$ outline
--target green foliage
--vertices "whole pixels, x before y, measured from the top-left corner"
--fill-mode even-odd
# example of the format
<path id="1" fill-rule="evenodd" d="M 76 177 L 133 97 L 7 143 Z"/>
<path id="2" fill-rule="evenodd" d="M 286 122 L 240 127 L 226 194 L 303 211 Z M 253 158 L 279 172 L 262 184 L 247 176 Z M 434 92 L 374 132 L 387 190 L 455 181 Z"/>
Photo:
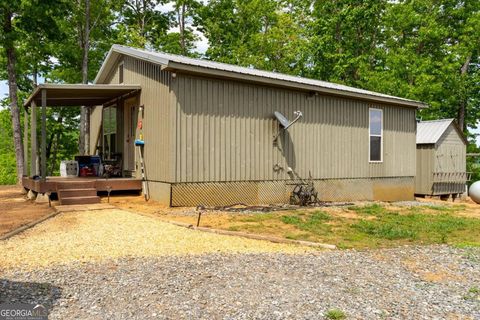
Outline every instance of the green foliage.
<path id="1" fill-rule="evenodd" d="M 384 206 L 374 203 L 375 204 L 370 204 L 363 206 L 351 206 L 347 208 L 358 213 L 370 215 L 376 215 L 383 214 L 387 211 Z"/>
<path id="2" fill-rule="evenodd" d="M 213 0 L 199 10 L 198 26 L 209 41 L 209 47 L 206 53 L 207 57 L 213 60 L 245 66 L 292 74 L 304 74 L 304 70 L 308 56 L 307 46 L 308 42 L 306 25 L 309 1 L 300 1 L 250 0 L 246 1 L 228 0 Z"/>
<path id="3" fill-rule="evenodd" d="M 299 229 L 303 231 L 307 231 L 315 233 L 322 233 L 330 231 L 330 226 L 324 223 L 331 219 L 330 215 L 324 212 L 320 211 L 316 211 L 311 214 L 305 216 L 295 215 L 285 215 L 281 217 L 281 221 L 286 224 L 294 225 Z"/>
<path id="4" fill-rule="evenodd" d="M 200 56 L 194 49 L 199 38 L 197 30 L 203 33 L 210 45 L 204 56 L 212 60 L 346 84 L 387 94 L 424 101 L 431 107 L 418 113 L 425 119 L 456 117 L 466 132 L 476 127 L 480 112 L 480 2 L 451 0 L 402 0 L 396 1 L 326 0 L 318 1 L 296 0 L 175 0 L 171 1 L 153 0 L 91 0 L 91 27 L 88 69 L 88 80 L 92 81 L 112 44 L 116 43 L 192 56 Z M 0 3 L 0 23 L 7 13 L 13 13 L 13 32 L 0 34 L 0 79 L 6 79 L 4 47 L 13 44 L 17 54 L 17 73 L 20 101 L 32 90 L 33 79 L 38 76 L 54 82 L 78 83 L 82 81 L 81 68 L 85 13 L 85 1 L 51 0 L 46 1 L 14 0 Z M 57 159 L 73 156 L 72 144 L 77 142 L 78 109 L 48 111 L 49 125 L 47 136 L 53 147 L 58 140 L 59 146 Z M 480 166 L 477 158 L 467 159 L 467 170 L 473 173 L 472 181 L 480 180 Z M 377 215 L 382 213 L 381 207 L 354 211 L 364 214 Z M 11 163 L 11 152 L 2 152 L 2 163 Z M 479 153 L 480 149 L 471 142 L 467 152 Z M 474 135 L 468 135 L 469 141 L 474 142 Z M 4 143 L 3 150 L 13 147 Z M 2 170 L 9 173 L 7 164 Z"/>
<path id="5" fill-rule="evenodd" d="M 372 221 L 362 220 L 352 226 L 358 230 L 358 231 L 380 238 L 391 240 L 402 239 L 415 239 L 417 235 L 415 231 L 409 230 L 406 226 L 398 225 L 392 221 Z"/>
<path id="6" fill-rule="evenodd" d="M 351 226 L 361 232 L 378 238 L 382 238 L 390 240 L 403 239 L 408 239 L 413 240 L 419 237 L 427 238 L 431 241 L 439 243 L 446 243 L 450 235 L 455 232 L 465 230 L 469 224 L 479 227 L 480 221 L 473 219 L 464 218 L 455 216 L 449 213 L 433 214 L 417 213 L 399 214 L 395 212 L 388 212 L 382 215 L 377 215 L 376 219 L 370 220 L 362 220 Z"/>
<path id="7" fill-rule="evenodd" d="M 0 139 L 0 185 L 11 185 L 16 183 L 16 168 L 15 155 L 13 146 L 12 131 L 10 112 L 8 109 L 0 109 L 0 135 L 3 139 Z"/>
<path id="8" fill-rule="evenodd" d="M 480 300 L 480 288 L 475 286 L 474 286 L 470 288 L 467 293 L 464 297 L 465 300 L 471 300 L 476 301 Z"/>
<path id="9" fill-rule="evenodd" d="M 346 315 L 345 314 L 342 310 L 336 309 L 331 309 L 327 311 L 325 315 L 326 318 L 332 320 L 341 320 L 346 319 Z"/>

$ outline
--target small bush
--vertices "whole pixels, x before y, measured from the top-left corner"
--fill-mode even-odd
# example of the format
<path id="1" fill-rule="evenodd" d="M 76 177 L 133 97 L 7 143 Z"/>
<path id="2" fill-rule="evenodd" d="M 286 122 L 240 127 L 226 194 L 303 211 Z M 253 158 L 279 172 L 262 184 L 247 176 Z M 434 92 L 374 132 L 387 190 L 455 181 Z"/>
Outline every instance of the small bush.
<path id="1" fill-rule="evenodd" d="M 326 312 L 325 317 L 328 319 L 335 320 L 339 320 L 346 319 L 346 315 L 345 314 L 342 310 L 336 309 L 331 309 Z"/>

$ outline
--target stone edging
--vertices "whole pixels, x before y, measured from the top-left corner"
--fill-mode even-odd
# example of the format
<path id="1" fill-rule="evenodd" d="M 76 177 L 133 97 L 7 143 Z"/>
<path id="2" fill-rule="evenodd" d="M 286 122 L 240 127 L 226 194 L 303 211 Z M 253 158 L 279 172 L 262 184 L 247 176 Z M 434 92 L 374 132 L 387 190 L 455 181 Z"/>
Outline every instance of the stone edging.
<path id="1" fill-rule="evenodd" d="M 38 224 L 43 222 L 51 218 L 52 218 L 60 213 L 54 206 L 53 208 L 53 212 L 48 215 L 41 218 L 32 222 L 26 224 L 16 229 L 5 234 L 0 236 L 0 241 L 9 239 L 10 238 L 28 229 L 33 227 Z"/>

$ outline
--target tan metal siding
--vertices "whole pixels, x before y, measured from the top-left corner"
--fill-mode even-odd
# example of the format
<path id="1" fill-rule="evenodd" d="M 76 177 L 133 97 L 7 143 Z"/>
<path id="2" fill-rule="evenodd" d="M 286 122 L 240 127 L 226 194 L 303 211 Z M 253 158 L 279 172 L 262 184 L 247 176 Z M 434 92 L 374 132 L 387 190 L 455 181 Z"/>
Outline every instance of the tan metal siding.
<path id="1" fill-rule="evenodd" d="M 355 100 L 326 96 L 232 81 L 179 74 L 173 82 L 177 97 L 176 124 L 176 153 L 175 182 L 228 181 L 272 180 L 290 179 L 285 170 L 290 166 L 299 177 L 308 178 L 310 172 L 315 179 L 415 176 L 415 110 L 400 107 L 379 105 Z M 368 158 L 368 107 L 384 109 L 383 163 L 369 163 Z M 273 117 L 273 111 L 280 111 L 292 120 L 294 110 L 301 110 L 305 117 L 278 138 L 278 147 L 273 146 L 273 138 L 278 132 L 278 123 Z M 275 163 L 282 167 L 283 171 L 273 172 Z"/>
<path id="2" fill-rule="evenodd" d="M 434 161 L 435 150 L 434 145 L 430 145 L 419 144 L 417 147 L 417 166 L 415 180 L 415 194 L 431 194 L 432 190 Z"/>
<path id="3" fill-rule="evenodd" d="M 466 172 L 466 147 L 462 139 L 457 132 L 453 126 L 453 124 L 451 124 L 436 145 L 435 160 L 435 172 Z"/>
<path id="4" fill-rule="evenodd" d="M 176 100 L 172 96 L 169 88 L 172 75 L 168 72 L 162 71 L 160 66 L 158 65 L 136 59 L 132 57 L 124 57 L 124 84 L 138 84 L 142 86 L 139 104 L 144 106 L 143 129 L 145 144 L 145 151 L 144 158 L 148 180 L 163 182 L 171 181 L 171 154 L 173 150 L 172 137 L 170 133 L 173 125 L 171 119 L 171 110 L 174 105 L 170 102 Z M 137 154 L 136 159 L 138 163 L 139 158 Z M 139 134 L 139 130 L 137 129 L 137 138 Z M 139 120 L 142 116 L 139 112 Z M 137 162 L 137 168 L 141 167 Z"/>
<path id="5" fill-rule="evenodd" d="M 436 144 L 417 144 L 417 173 L 415 181 L 415 193 L 419 194 L 436 195 L 462 193 L 464 190 L 465 181 L 462 181 L 466 171 L 466 147 L 462 138 L 454 127 L 454 123 L 451 123 Z M 454 174 L 459 172 L 459 175 Z"/>

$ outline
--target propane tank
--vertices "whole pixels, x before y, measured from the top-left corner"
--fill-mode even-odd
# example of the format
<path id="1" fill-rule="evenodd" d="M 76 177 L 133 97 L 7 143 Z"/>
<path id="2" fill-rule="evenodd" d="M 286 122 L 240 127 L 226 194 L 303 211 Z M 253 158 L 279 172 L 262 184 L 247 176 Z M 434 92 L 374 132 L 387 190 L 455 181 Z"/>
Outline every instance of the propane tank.
<path id="1" fill-rule="evenodd" d="M 478 204 L 480 204 L 480 181 L 476 181 L 470 186 L 469 191 L 469 195 L 472 200 Z"/>

